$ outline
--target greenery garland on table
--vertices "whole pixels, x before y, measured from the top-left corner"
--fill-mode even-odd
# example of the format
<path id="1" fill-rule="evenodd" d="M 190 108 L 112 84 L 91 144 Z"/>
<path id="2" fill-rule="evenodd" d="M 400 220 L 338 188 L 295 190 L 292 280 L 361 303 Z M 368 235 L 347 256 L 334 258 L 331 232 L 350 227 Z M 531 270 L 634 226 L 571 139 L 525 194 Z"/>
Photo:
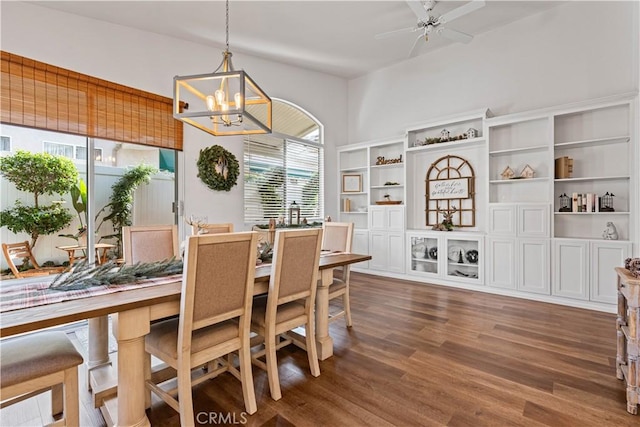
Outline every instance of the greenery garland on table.
<path id="1" fill-rule="evenodd" d="M 199 151 L 200 153 L 197 163 L 198 171 L 198 177 L 210 188 L 217 191 L 229 191 L 236 185 L 239 174 L 239 163 L 234 155 L 219 145 L 215 145 Z"/>
<path id="2" fill-rule="evenodd" d="M 131 284 L 141 280 L 168 276 L 176 274 L 182 274 L 183 268 L 183 262 L 179 259 L 172 258 L 168 260 L 146 263 L 137 263 L 133 265 L 123 265 L 118 267 L 114 261 L 110 261 L 100 265 L 94 266 L 85 262 L 79 263 L 69 272 L 58 275 L 50 285 L 49 289 L 53 290 L 66 291 L 85 289 L 89 287 L 97 286 Z"/>

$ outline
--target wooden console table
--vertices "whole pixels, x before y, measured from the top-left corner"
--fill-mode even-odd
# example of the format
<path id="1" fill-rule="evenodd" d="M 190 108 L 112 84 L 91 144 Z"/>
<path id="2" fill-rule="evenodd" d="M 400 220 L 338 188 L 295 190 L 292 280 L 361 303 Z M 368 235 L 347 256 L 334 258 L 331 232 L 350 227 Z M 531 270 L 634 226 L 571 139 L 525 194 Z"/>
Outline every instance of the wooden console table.
<path id="1" fill-rule="evenodd" d="M 626 268 L 615 267 L 618 277 L 617 285 L 618 293 L 618 306 L 616 326 L 617 336 L 616 377 L 621 380 L 626 380 L 627 388 L 626 392 L 627 398 L 627 411 L 632 414 L 637 414 L 638 403 L 640 402 L 640 390 L 639 386 L 640 372 L 640 279 L 633 277 Z"/>

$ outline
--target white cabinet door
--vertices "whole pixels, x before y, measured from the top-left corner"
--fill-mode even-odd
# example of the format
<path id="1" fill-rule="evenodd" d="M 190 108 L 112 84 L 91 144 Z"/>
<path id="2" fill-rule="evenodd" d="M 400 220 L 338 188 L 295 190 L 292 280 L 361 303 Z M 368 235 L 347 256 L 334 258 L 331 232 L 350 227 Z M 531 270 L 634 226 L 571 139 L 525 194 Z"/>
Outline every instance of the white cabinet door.
<path id="1" fill-rule="evenodd" d="M 550 294 L 549 261 L 549 241 L 544 239 L 518 239 L 518 256 L 519 260 L 518 265 L 518 289 L 523 291 L 544 294 Z"/>
<path id="2" fill-rule="evenodd" d="M 405 221 L 404 216 L 404 206 L 386 206 L 387 216 L 387 223 L 388 231 L 404 231 L 404 225 Z"/>
<path id="3" fill-rule="evenodd" d="M 405 248 L 404 241 L 404 233 L 388 233 L 387 239 L 388 249 L 388 258 L 387 271 L 399 273 L 404 273 L 405 269 L 404 260 L 405 260 L 404 255 Z"/>
<path id="4" fill-rule="evenodd" d="M 516 289 L 516 274 L 515 270 L 516 254 L 516 248 L 515 239 L 503 238 L 489 238 L 487 243 L 488 253 L 487 263 L 488 273 L 488 285 L 494 287 Z"/>
<path id="5" fill-rule="evenodd" d="M 631 250 L 631 243 L 623 242 L 592 241 L 590 246 L 591 274 L 590 299 L 594 301 L 613 304 L 617 303 L 617 275 L 614 268 L 619 267 L 624 265 L 624 260 L 630 256 Z"/>
<path id="6" fill-rule="evenodd" d="M 550 237 L 549 228 L 549 221 L 550 209 L 549 205 L 543 204 L 523 204 L 517 206 L 518 216 L 518 237 L 533 237 L 546 238 Z"/>
<path id="7" fill-rule="evenodd" d="M 589 271 L 588 267 L 589 251 L 589 242 L 584 240 L 555 239 L 554 244 L 553 293 L 554 295 L 586 300 L 589 298 Z"/>
<path id="8" fill-rule="evenodd" d="M 388 233 L 377 231 L 370 231 L 370 243 L 369 247 L 372 258 L 369 262 L 369 269 L 380 270 L 385 271 L 387 266 L 388 248 Z"/>
<path id="9" fill-rule="evenodd" d="M 388 227 L 388 217 L 387 212 L 384 206 L 370 206 L 369 211 L 369 216 L 370 220 L 369 229 L 372 230 L 379 230 L 386 231 Z"/>
<path id="10" fill-rule="evenodd" d="M 354 230 L 352 248 L 352 252 L 360 254 L 369 254 L 369 232 L 366 230 Z M 366 261 L 360 263 L 354 264 L 354 268 L 368 268 L 370 262 Z"/>
<path id="11" fill-rule="evenodd" d="M 493 204 L 489 206 L 489 235 L 515 236 L 516 232 L 516 204 Z"/>
<path id="12" fill-rule="evenodd" d="M 372 230 L 387 231 L 404 231 L 404 206 L 371 206 L 369 210 L 370 222 L 369 228 Z"/>
<path id="13" fill-rule="evenodd" d="M 370 231 L 370 253 L 372 258 L 369 262 L 369 269 L 403 273 L 405 268 L 404 263 L 404 233 L 392 233 L 377 231 Z"/>

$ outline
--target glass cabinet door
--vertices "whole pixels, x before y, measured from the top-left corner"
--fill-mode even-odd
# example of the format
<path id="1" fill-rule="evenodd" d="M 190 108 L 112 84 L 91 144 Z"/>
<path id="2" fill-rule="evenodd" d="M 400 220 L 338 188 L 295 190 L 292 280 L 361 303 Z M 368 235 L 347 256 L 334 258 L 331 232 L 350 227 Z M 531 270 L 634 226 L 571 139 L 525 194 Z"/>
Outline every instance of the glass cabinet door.
<path id="1" fill-rule="evenodd" d="M 434 274 L 438 275 L 438 239 L 435 237 L 414 236 L 410 237 L 411 261 L 411 272 L 417 272 Z"/>
<path id="2" fill-rule="evenodd" d="M 480 260 L 479 241 L 470 239 L 447 239 L 446 252 L 441 256 L 446 257 L 446 275 L 450 276 L 469 279 L 479 279 L 479 268 L 480 262 L 485 262 Z"/>

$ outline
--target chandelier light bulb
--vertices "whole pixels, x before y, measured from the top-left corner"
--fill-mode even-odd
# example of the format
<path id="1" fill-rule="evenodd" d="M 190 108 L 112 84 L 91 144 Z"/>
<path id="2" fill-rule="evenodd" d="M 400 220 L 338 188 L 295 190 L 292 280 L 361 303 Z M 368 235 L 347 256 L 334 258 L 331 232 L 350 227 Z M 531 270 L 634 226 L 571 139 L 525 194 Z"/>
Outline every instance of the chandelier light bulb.
<path id="1" fill-rule="evenodd" d="M 239 92 L 234 95 L 235 105 L 235 109 L 241 109 L 242 107 L 242 96 Z"/>
<path id="2" fill-rule="evenodd" d="M 215 96 L 217 104 L 220 106 L 225 103 L 225 93 L 223 90 L 219 89 L 215 91 Z"/>
<path id="3" fill-rule="evenodd" d="M 214 111 L 215 109 L 216 101 L 214 96 L 213 95 L 208 95 L 206 98 L 205 97 L 207 109 L 210 111 Z"/>

